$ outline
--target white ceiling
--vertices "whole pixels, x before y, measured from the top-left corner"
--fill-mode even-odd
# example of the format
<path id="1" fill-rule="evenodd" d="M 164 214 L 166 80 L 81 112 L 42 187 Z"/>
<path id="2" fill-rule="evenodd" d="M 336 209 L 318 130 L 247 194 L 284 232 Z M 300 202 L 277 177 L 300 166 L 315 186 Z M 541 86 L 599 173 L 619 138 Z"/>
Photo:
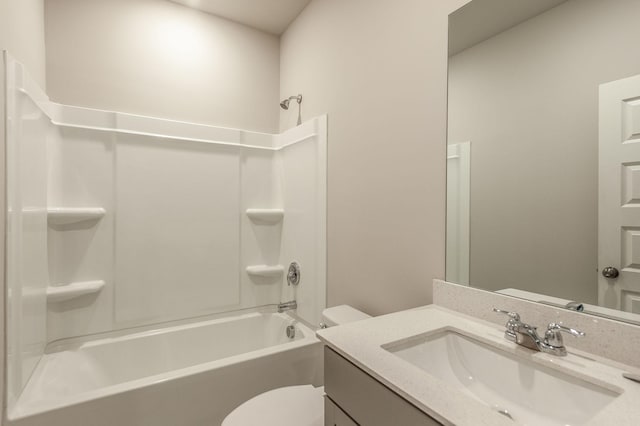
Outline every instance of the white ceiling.
<path id="1" fill-rule="evenodd" d="M 450 56 L 479 43 L 563 3 L 568 0 L 474 0 L 449 16 L 449 52 Z"/>
<path id="2" fill-rule="evenodd" d="M 311 0 L 170 0 L 172 1 L 196 9 L 222 17 L 267 32 L 278 35 L 282 34 L 290 24 L 308 4 Z"/>

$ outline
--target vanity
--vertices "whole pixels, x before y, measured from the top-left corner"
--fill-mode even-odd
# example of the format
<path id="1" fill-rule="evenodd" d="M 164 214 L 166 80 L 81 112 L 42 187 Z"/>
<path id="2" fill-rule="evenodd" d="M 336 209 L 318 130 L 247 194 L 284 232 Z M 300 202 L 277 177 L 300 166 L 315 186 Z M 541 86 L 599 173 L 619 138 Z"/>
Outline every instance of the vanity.
<path id="1" fill-rule="evenodd" d="M 429 425 L 437 425 L 441 424 L 390 389 L 331 348 L 325 347 L 324 359 L 325 369 L 325 425 L 332 426 L 381 425 L 399 424 L 408 426 Z"/>
<path id="2" fill-rule="evenodd" d="M 319 331 L 318 336 L 325 344 L 325 425 L 333 426 L 424 425 L 492 426 L 511 425 L 637 425 L 640 417 L 640 384 L 623 378 L 623 372 L 637 370 L 592 354 L 570 348 L 566 357 L 529 349 L 505 338 L 505 327 L 484 321 L 435 305 L 425 307 L 396 313 Z"/>
<path id="3" fill-rule="evenodd" d="M 446 281 L 434 280 L 432 305 L 318 331 L 318 336 L 325 344 L 326 426 L 452 425 L 471 426 L 529 425 L 533 426 L 640 425 L 640 383 L 623 378 L 624 373 L 640 374 L 640 56 L 628 54 L 640 34 L 635 20 L 640 13 L 640 2 L 617 0 L 471 0 L 449 16 L 448 59 Z"/>

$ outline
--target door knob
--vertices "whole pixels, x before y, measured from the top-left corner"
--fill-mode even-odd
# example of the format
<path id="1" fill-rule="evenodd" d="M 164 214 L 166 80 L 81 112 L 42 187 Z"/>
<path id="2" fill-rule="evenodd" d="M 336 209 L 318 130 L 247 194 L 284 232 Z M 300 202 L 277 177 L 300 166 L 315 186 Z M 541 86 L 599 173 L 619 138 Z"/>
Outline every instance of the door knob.
<path id="1" fill-rule="evenodd" d="M 610 279 L 614 279 L 618 277 L 619 275 L 619 270 L 614 267 L 608 266 L 610 267 L 605 267 L 602 271 L 602 275 L 606 278 Z"/>

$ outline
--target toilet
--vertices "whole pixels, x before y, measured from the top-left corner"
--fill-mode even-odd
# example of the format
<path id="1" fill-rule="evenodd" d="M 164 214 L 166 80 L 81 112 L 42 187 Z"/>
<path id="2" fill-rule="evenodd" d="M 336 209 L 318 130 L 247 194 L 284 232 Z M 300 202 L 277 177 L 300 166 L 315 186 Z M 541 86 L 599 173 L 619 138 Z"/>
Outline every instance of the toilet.
<path id="1" fill-rule="evenodd" d="M 275 389 L 258 395 L 239 406 L 224 419 L 221 426 L 246 426 L 250 425 L 273 426 L 324 426 L 324 387 L 315 387 L 308 385 L 289 386 Z M 344 324 L 370 318 L 370 316 L 347 305 L 342 305 L 325 309 L 322 315 L 323 324 L 328 327 Z"/>

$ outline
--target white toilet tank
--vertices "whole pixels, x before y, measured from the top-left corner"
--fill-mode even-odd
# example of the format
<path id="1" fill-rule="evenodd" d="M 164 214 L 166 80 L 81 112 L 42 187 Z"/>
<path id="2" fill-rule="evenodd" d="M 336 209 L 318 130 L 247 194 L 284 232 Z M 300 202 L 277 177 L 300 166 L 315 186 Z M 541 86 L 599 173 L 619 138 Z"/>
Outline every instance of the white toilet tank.
<path id="1" fill-rule="evenodd" d="M 339 325 L 371 318 L 372 317 L 348 305 L 340 305 L 338 306 L 324 309 L 322 315 L 322 323 L 327 327 Z"/>

